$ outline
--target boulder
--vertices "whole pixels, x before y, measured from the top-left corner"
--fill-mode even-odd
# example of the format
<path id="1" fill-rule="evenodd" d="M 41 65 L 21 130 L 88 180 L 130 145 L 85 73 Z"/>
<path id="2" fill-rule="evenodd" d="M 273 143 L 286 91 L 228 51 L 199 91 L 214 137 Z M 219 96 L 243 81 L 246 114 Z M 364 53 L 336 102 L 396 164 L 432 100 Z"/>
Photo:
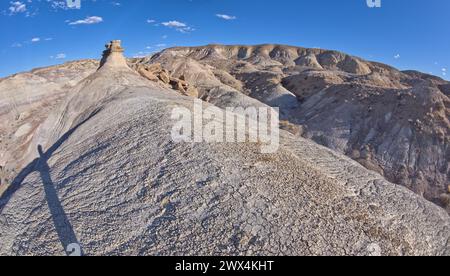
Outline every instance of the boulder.
<path id="1" fill-rule="evenodd" d="M 170 82 L 170 74 L 167 70 L 163 69 L 158 75 L 158 77 L 160 80 L 166 84 L 169 84 Z"/>
<path id="2" fill-rule="evenodd" d="M 181 92 L 182 94 L 194 97 L 198 97 L 199 95 L 199 93 L 197 89 L 184 80 L 175 78 L 171 78 L 170 80 L 170 84 L 172 87 L 174 89 Z"/>
<path id="3" fill-rule="evenodd" d="M 137 70 L 140 75 L 152 81 L 156 82 L 160 81 L 159 80 L 158 76 L 157 76 L 151 72 L 147 70 L 143 66 L 139 66 Z"/>

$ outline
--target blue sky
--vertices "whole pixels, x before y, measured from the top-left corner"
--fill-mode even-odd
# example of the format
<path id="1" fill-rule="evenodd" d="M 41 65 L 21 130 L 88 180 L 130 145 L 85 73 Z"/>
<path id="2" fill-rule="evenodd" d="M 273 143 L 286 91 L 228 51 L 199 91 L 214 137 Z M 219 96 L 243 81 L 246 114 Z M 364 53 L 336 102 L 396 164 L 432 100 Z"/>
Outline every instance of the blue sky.
<path id="1" fill-rule="evenodd" d="M 81 0 L 81 9 L 67 9 L 66 1 L 42 0 L 0 0 L 0 77 L 35 68 L 83 58 L 99 58 L 104 44 L 111 39 L 122 39 L 127 56 L 142 56 L 166 47 L 204 45 L 213 43 L 232 44 L 251 44 L 274 43 L 339 50 L 360 57 L 389 64 L 401 69 L 414 69 L 449 79 L 447 71 L 450 67 L 450 0 L 381 0 L 382 8 L 369 8 L 365 0 L 178 0 Z"/>

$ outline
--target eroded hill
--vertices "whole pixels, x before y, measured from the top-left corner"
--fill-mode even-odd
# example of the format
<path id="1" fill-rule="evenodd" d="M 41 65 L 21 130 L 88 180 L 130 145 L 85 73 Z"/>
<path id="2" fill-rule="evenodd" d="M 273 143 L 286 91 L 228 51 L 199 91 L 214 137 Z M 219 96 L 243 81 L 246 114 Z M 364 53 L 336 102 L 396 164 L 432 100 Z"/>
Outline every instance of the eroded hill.
<path id="1" fill-rule="evenodd" d="M 378 172 L 392 182 L 405 186 L 422 196 L 444 207 L 448 204 L 450 189 L 450 150 L 449 146 L 450 114 L 449 83 L 437 77 L 413 71 L 402 72 L 383 64 L 367 61 L 335 51 L 302 48 L 278 45 L 234 46 L 211 45 L 202 47 L 168 49 L 147 59 L 142 59 L 139 63 L 160 63 L 176 77 L 182 77 L 200 91 L 200 97 L 213 104 L 225 106 L 231 102 L 241 102 L 255 99 L 267 105 L 280 107 L 288 128 L 297 134 L 351 157 L 369 169 Z"/>

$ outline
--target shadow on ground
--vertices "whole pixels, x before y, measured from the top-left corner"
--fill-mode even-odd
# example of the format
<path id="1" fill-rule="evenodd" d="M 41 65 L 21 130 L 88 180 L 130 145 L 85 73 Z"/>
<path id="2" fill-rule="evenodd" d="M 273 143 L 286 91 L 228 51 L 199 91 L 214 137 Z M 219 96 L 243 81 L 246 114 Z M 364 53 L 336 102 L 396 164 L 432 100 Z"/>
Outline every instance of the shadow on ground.
<path id="1" fill-rule="evenodd" d="M 11 199 L 15 192 L 19 190 L 24 180 L 33 172 L 39 172 L 42 182 L 45 194 L 45 198 L 52 218 L 53 223 L 64 252 L 73 244 L 79 244 L 78 240 L 71 224 L 58 197 L 58 193 L 52 180 L 48 163 L 49 160 L 57 149 L 80 127 L 100 111 L 99 109 L 91 114 L 88 118 L 84 120 L 66 133 L 53 145 L 45 152 L 44 151 L 41 145 L 38 145 L 39 158 L 35 159 L 22 170 L 13 181 L 0 199 L 0 216 L 2 213 L 4 208 Z"/>

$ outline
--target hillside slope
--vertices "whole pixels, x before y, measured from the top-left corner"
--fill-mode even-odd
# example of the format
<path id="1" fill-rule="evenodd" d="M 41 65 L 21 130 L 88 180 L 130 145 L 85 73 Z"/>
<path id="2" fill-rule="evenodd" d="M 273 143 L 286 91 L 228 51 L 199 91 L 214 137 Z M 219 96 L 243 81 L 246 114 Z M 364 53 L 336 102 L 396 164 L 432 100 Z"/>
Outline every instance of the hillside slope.
<path id="1" fill-rule="evenodd" d="M 96 71 L 99 65 L 98 61 L 92 60 L 82 60 L 61 65 L 44 68 L 35 69 L 29 72 L 17 74 L 0 80 L 0 195 L 6 184 L 10 182 L 18 170 L 27 164 L 28 160 L 24 160 L 27 151 L 34 132 L 38 127 L 48 116 L 54 108 L 58 106 L 73 86 L 77 84 L 82 80 Z"/>

